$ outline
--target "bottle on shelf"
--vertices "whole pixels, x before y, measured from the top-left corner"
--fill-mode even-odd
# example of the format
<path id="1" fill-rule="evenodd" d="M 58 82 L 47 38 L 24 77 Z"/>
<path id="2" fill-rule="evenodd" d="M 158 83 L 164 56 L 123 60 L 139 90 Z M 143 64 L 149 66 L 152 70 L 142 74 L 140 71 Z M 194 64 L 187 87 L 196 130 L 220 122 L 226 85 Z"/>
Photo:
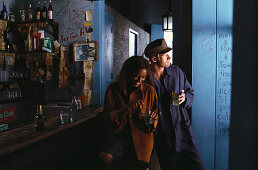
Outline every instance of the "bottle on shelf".
<path id="1" fill-rule="evenodd" d="M 46 5 L 46 0 L 43 1 L 42 15 L 40 16 L 42 16 L 42 20 L 46 20 L 47 19 L 47 15 L 48 11 Z"/>
<path id="2" fill-rule="evenodd" d="M 8 19 L 8 14 L 6 10 L 6 3 L 7 2 L 3 1 L 3 8 L 1 12 L 1 19 L 6 20 Z"/>
<path id="3" fill-rule="evenodd" d="M 37 37 L 38 36 L 34 36 L 33 39 L 33 50 L 36 51 L 38 50 Z"/>
<path id="4" fill-rule="evenodd" d="M 9 51 L 11 51 L 11 47 L 9 39 L 9 32 L 7 31 L 5 31 L 4 42 L 5 40 L 5 51 L 11 52 Z"/>
<path id="5" fill-rule="evenodd" d="M 21 22 L 25 22 L 25 17 L 26 19 L 25 15 L 25 11 L 26 10 L 22 9 L 20 11 L 20 20 Z"/>
<path id="6" fill-rule="evenodd" d="M 27 17 L 29 22 L 33 20 L 32 7 L 31 3 L 30 2 L 27 14 Z"/>
<path id="7" fill-rule="evenodd" d="M 15 16 L 13 11 L 13 7 L 11 5 L 10 7 L 10 12 L 9 17 L 9 21 L 14 22 L 15 22 Z"/>
<path id="8" fill-rule="evenodd" d="M 6 48 L 5 41 L 5 37 L 4 30 L 1 31 L 0 29 L 1 33 L 0 31 L 1 35 L 0 33 L 0 49 L 1 51 L 5 51 L 5 46 Z"/>
<path id="9" fill-rule="evenodd" d="M 39 0 L 37 3 L 36 16 L 36 20 L 39 21 L 41 20 L 41 5 Z"/>
<path id="10" fill-rule="evenodd" d="M 53 20 L 53 11 L 52 2 L 53 1 L 49 0 L 48 12 L 47 16 L 49 20 Z"/>
<path id="11" fill-rule="evenodd" d="M 33 41 L 32 28 L 30 25 L 29 27 L 27 41 L 28 45 L 27 46 L 28 50 L 27 48 L 28 51 L 32 51 L 33 47 Z"/>
<path id="12" fill-rule="evenodd" d="M 45 117 L 42 110 L 42 105 L 38 105 L 36 108 L 35 124 L 35 127 L 37 131 L 43 131 L 45 128 Z"/>

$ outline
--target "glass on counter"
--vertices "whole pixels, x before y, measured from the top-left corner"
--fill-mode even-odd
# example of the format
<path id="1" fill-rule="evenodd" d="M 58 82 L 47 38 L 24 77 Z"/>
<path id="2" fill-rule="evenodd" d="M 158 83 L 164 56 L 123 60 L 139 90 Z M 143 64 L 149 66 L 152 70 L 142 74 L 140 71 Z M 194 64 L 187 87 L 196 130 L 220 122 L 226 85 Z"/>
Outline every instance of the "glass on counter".
<path id="1" fill-rule="evenodd" d="M 60 114 L 60 120 L 62 125 L 68 124 L 69 122 L 69 113 L 66 111 L 61 111 Z"/>

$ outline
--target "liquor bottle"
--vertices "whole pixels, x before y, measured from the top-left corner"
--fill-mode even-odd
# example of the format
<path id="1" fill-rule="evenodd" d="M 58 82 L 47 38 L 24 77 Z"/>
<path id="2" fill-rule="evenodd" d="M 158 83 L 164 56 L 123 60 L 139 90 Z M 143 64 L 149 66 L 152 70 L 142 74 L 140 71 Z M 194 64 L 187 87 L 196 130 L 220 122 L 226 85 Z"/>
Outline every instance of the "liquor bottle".
<path id="1" fill-rule="evenodd" d="M 53 20 L 53 12 L 52 1 L 51 0 L 49 1 L 48 12 L 47 16 L 49 20 Z"/>
<path id="2" fill-rule="evenodd" d="M 5 37 L 4 30 L 0 30 L 1 31 L 0 40 L 0 50 L 5 51 L 5 46 L 6 48 L 5 43 Z"/>
<path id="3" fill-rule="evenodd" d="M 5 31 L 4 41 L 5 43 L 5 51 L 10 52 L 11 51 L 11 47 L 9 39 L 9 32 L 7 31 Z"/>
<path id="4" fill-rule="evenodd" d="M 21 22 L 25 22 L 25 10 L 23 9 L 21 10 L 20 11 L 20 20 Z"/>
<path id="5" fill-rule="evenodd" d="M 1 12 L 1 17 L 3 20 L 7 20 L 7 18 L 8 14 L 6 10 L 6 3 L 7 2 L 3 1 L 3 8 Z"/>
<path id="6" fill-rule="evenodd" d="M 32 21 L 33 19 L 32 9 L 32 5 L 30 3 L 29 6 L 27 14 L 28 21 Z"/>
<path id="7" fill-rule="evenodd" d="M 35 127 L 37 131 L 43 131 L 45 128 L 45 117 L 42 111 L 42 105 L 38 105 L 36 109 L 37 111 L 36 110 L 35 123 Z"/>
<path id="8" fill-rule="evenodd" d="M 28 51 L 32 51 L 33 47 L 33 41 L 32 28 L 30 25 L 29 27 L 27 40 L 28 46 L 27 44 Z"/>
<path id="9" fill-rule="evenodd" d="M 33 50 L 36 51 L 38 50 L 37 37 L 38 36 L 34 36 L 33 39 Z"/>
<path id="10" fill-rule="evenodd" d="M 47 13 L 48 11 L 46 5 L 46 0 L 43 1 L 44 4 L 42 10 L 42 20 L 46 20 L 47 18 Z"/>
<path id="11" fill-rule="evenodd" d="M 37 4 L 36 15 L 36 20 L 39 21 L 41 20 L 41 9 L 40 2 L 39 0 Z"/>
<path id="12" fill-rule="evenodd" d="M 13 7 L 11 6 L 10 5 L 10 10 L 9 19 L 12 23 L 13 22 L 15 21 L 15 16 L 13 12 Z"/>

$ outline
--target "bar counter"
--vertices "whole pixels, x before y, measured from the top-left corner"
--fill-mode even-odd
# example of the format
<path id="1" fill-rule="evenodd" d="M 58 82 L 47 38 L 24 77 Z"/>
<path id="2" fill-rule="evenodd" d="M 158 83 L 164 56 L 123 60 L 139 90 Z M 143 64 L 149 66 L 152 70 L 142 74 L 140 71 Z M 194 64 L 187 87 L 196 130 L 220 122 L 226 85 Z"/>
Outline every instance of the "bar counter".
<path id="1" fill-rule="evenodd" d="M 98 116 L 94 111 L 97 107 L 87 107 L 87 108 L 80 110 L 74 114 L 75 122 L 62 125 L 60 120 L 60 116 L 58 115 L 48 118 L 45 122 L 45 130 L 41 132 L 36 131 L 33 121 L 28 123 L 1 133 L 0 136 L 0 169 L 48 169 L 61 169 L 66 168 L 79 169 L 85 164 L 82 162 L 87 162 L 92 156 L 98 146 L 96 146 L 97 141 L 100 140 L 98 133 L 103 131 Z"/>

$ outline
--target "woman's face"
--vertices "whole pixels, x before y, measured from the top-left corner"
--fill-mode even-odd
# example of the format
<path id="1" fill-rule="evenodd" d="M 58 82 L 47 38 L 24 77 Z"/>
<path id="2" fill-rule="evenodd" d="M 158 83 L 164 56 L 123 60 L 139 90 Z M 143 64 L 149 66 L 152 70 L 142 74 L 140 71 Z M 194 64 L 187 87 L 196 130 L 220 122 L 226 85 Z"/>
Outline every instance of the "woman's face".
<path id="1" fill-rule="evenodd" d="M 144 82 L 148 74 L 147 69 L 140 69 L 140 70 L 132 72 L 132 76 L 130 80 L 129 79 L 129 83 L 130 83 L 132 87 L 139 87 L 142 82 Z"/>

